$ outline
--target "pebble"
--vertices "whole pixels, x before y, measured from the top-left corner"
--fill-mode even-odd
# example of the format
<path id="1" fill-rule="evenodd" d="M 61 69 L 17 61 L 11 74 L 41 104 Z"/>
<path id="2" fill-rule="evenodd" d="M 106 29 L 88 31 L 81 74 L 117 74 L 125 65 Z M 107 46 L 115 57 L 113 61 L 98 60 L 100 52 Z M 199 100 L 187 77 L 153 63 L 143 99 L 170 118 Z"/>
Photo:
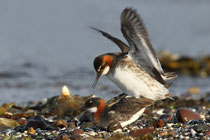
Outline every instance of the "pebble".
<path id="1" fill-rule="evenodd" d="M 206 132 L 205 136 L 210 137 L 210 129 Z"/>
<path id="2" fill-rule="evenodd" d="M 88 134 L 88 135 L 92 136 L 96 136 L 97 134 L 97 133 L 93 131 L 89 131 Z"/>
<path id="3" fill-rule="evenodd" d="M 168 132 L 166 131 L 164 131 L 160 133 L 160 136 L 168 135 Z"/>
<path id="4" fill-rule="evenodd" d="M 154 131 L 154 127 L 149 127 L 145 128 L 136 130 L 130 132 L 130 136 L 135 137 L 139 137 L 143 136 L 148 133 L 153 133 Z"/>
<path id="5" fill-rule="evenodd" d="M 176 133 L 176 132 L 172 130 L 168 132 L 168 135 L 174 136 Z"/>
<path id="6" fill-rule="evenodd" d="M 71 138 L 69 139 L 74 140 L 81 140 L 83 138 L 79 135 L 73 135 L 69 137 Z"/>
<path id="7" fill-rule="evenodd" d="M 201 121 L 201 118 L 199 114 L 188 109 L 184 108 L 181 108 L 177 109 L 176 115 L 177 119 L 177 121 L 184 123 L 186 123 L 191 120 L 198 119 L 199 120 L 200 119 Z"/>
<path id="8" fill-rule="evenodd" d="M 23 125 L 27 123 L 27 122 L 26 118 L 22 117 L 23 118 L 18 119 L 18 123 L 21 125 Z"/>
<path id="9" fill-rule="evenodd" d="M 61 134 L 59 134 L 56 138 L 55 140 L 69 140 L 69 138 L 67 134 L 63 133 Z"/>
<path id="10" fill-rule="evenodd" d="M 6 132 L 4 133 L 8 135 L 15 132 L 15 130 L 11 129 L 7 129 L 3 132 Z"/>
<path id="11" fill-rule="evenodd" d="M 157 120 L 155 123 L 155 126 L 159 128 L 164 126 L 164 120 L 163 119 L 159 119 L 161 120 Z"/>
<path id="12" fill-rule="evenodd" d="M 79 135 L 84 133 L 84 131 L 80 129 L 76 129 L 72 131 L 71 134 L 74 135 Z"/>
<path id="13" fill-rule="evenodd" d="M 206 132 L 204 131 L 208 130 L 208 126 L 207 126 L 204 124 L 198 124 L 193 127 L 193 128 L 195 131 L 200 133 L 201 132 Z"/>
<path id="14" fill-rule="evenodd" d="M 31 127 L 28 129 L 28 133 L 33 134 L 37 133 L 36 132 L 33 127 Z"/>
<path id="15" fill-rule="evenodd" d="M 71 122 L 68 123 L 68 128 L 71 130 L 76 128 L 75 123 Z"/>
<path id="16" fill-rule="evenodd" d="M 31 119 L 27 122 L 26 127 L 27 128 L 33 127 L 34 129 L 38 128 L 43 129 L 43 130 L 47 128 L 47 125 L 43 118 L 39 116 L 35 116 L 35 117 Z"/>
<path id="17" fill-rule="evenodd" d="M 195 130 L 191 128 L 190 131 L 193 137 L 196 135 L 196 131 Z"/>
<path id="18" fill-rule="evenodd" d="M 68 124 L 66 120 L 57 120 L 56 123 L 56 127 L 64 128 L 65 126 L 66 130 L 68 128 Z"/>

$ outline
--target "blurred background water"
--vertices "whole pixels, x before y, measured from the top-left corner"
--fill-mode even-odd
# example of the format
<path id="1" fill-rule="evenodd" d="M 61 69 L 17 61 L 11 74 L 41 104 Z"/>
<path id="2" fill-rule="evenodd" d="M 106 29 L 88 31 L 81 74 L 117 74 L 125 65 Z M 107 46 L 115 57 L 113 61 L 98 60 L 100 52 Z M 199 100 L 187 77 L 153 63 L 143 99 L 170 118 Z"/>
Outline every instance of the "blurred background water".
<path id="1" fill-rule="evenodd" d="M 96 56 L 107 52 L 115 52 L 120 50 L 114 44 L 105 38 L 88 28 L 90 25 L 101 29 L 125 41 L 120 31 L 120 15 L 122 10 L 126 7 L 134 7 L 143 18 L 149 33 L 153 46 L 157 50 L 168 50 L 173 53 L 190 56 L 197 58 L 205 55 L 210 54 L 210 1 L 205 0 L 199 1 L 195 0 L 187 1 L 159 0 L 155 1 L 149 0 L 128 1 L 120 0 L 108 0 L 100 1 L 96 0 L 84 1 L 75 1 L 64 0 L 60 1 L 54 0 L 38 0 L 34 1 L 22 0 L 13 0 L 9 1 L 0 1 L 0 103 L 13 101 L 18 102 L 36 101 L 59 94 L 63 84 L 68 85 L 72 94 L 86 95 L 95 94 L 104 98 L 109 98 L 121 92 L 116 86 L 105 77 L 101 78 L 96 89 L 92 89 L 91 86 L 95 78 L 95 74 L 92 63 Z M 205 79 L 179 76 L 174 82 L 170 89 L 173 94 L 178 95 L 186 91 L 189 86 L 195 86 L 201 89 L 202 94 L 210 90 L 210 78 Z"/>

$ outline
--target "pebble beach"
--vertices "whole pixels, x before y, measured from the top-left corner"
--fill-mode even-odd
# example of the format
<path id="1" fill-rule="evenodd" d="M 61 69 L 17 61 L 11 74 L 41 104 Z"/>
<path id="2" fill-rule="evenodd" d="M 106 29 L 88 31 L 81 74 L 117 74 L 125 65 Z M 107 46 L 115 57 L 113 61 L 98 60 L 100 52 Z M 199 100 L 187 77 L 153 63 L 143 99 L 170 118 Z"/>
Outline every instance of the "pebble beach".
<path id="1" fill-rule="evenodd" d="M 76 111 L 75 110 L 83 105 L 86 100 L 93 95 L 85 97 L 62 93 L 60 95 L 49 98 L 39 102 L 30 102 L 25 106 L 17 105 L 14 103 L 8 104 L 6 103 L 1 105 L 0 110 L 0 138 L 5 140 L 16 139 L 28 140 L 33 139 L 55 139 L 59 140 L 78 139 L 108 139 L 112 140 L 119 139 L 206 139 L 206 140 L 210 138 L 210 95 L 206 94 L 204 98 L 197 100 L 192 99 L 189 95 L 194 93 L 188 93 L 188 96 L 184 96 L 187 98 L 182 99 L 178 97 L 173 97 L 173 99 L 166 99 L 158 102 L 146 109 L 143 116 L 133 123 L 125 127 L 120 131 L 114 132 L 110 132 L 97 128 L 91 121 L 91 115 L 86 112 Z"/>

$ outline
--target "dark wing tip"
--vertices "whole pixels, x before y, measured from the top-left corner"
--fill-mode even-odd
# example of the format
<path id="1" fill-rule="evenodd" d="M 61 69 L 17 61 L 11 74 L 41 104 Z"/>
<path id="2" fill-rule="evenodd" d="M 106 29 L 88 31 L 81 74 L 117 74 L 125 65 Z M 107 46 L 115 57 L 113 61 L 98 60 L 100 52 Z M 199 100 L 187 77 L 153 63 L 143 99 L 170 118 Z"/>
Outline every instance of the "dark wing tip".
<path id="1" fill-rule="evenodd" d="M 136 25 L 134 24 L 141 26 L 143 25 L 143 21 L 140 16 L 137 12 L 136 9 L 131 8 L 133 7 L 129 7 L 125 9 L 124 9 L 121 15 L 121 24 L 124 25 L 129 23 L 127 22 L 131 22 L 128 24 L 132 24 Z"/>
<path id="2" fill-rule="evenodd" d="M 92 26 L 89 26 L 90 28 L 98 32 L 99 32 L 104 36 L 108 38 L 110 36 L 112 36 L 107 33 L 103 31 Z"/>
<path id="3" fill-rule="evenodd" d="M 121 18 L 122 19 L 126 17 L 130 17 L 133 12 L 136 16 L 137 14 L 136 9 L 135 9 L 131 7 L 128 7 L 126 8 L 122 11 Z"/>
<path id="4" fill-rule="evenodd" d="M 152 45 L 150 42 L 148 33 L 146 28 L 142 19 L 135 9 L 129 7 L 129 8 L 124 9 L 121 15 L 121 30 L 124 36 L 127 39 L 128 43 L 130 39 L 131 41 L 134 36 L 135 38 L 135 34 L 140 34 L 142 38 L 144 38 L 150 49 L 155 56 L 154 48 L 153 50 Z M 140 39 L 139 41 L 141 42 Z"/>
<path id="5" fill-rule="evenodd" d="M 119 39 L 118 39 L 103 31 L 94 27 L 90 26 L 89 25 L 90 28 L 101 33 L 103 36 L 111 40 L 112 41 L 121 49 L 122 53 L 128 53 L 129 49 L 129 48 L 124 42 Z"/>

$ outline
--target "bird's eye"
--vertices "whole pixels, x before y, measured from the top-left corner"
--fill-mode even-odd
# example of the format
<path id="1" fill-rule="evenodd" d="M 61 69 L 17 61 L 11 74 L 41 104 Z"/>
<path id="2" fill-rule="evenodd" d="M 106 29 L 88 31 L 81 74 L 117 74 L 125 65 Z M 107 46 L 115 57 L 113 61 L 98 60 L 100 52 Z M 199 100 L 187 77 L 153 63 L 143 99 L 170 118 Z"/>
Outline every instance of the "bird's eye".
<path id="1" fill-rule="evenodd" d="M 99 66 L 98 70 L 96 71 L 100 72 L 102 67 L 103 66 Z"/>
<path id="2" fill-rule="evenodd" d="M 89 105 L 90 105 L 94 104 L 93 101 L 89 101 Z"/>

